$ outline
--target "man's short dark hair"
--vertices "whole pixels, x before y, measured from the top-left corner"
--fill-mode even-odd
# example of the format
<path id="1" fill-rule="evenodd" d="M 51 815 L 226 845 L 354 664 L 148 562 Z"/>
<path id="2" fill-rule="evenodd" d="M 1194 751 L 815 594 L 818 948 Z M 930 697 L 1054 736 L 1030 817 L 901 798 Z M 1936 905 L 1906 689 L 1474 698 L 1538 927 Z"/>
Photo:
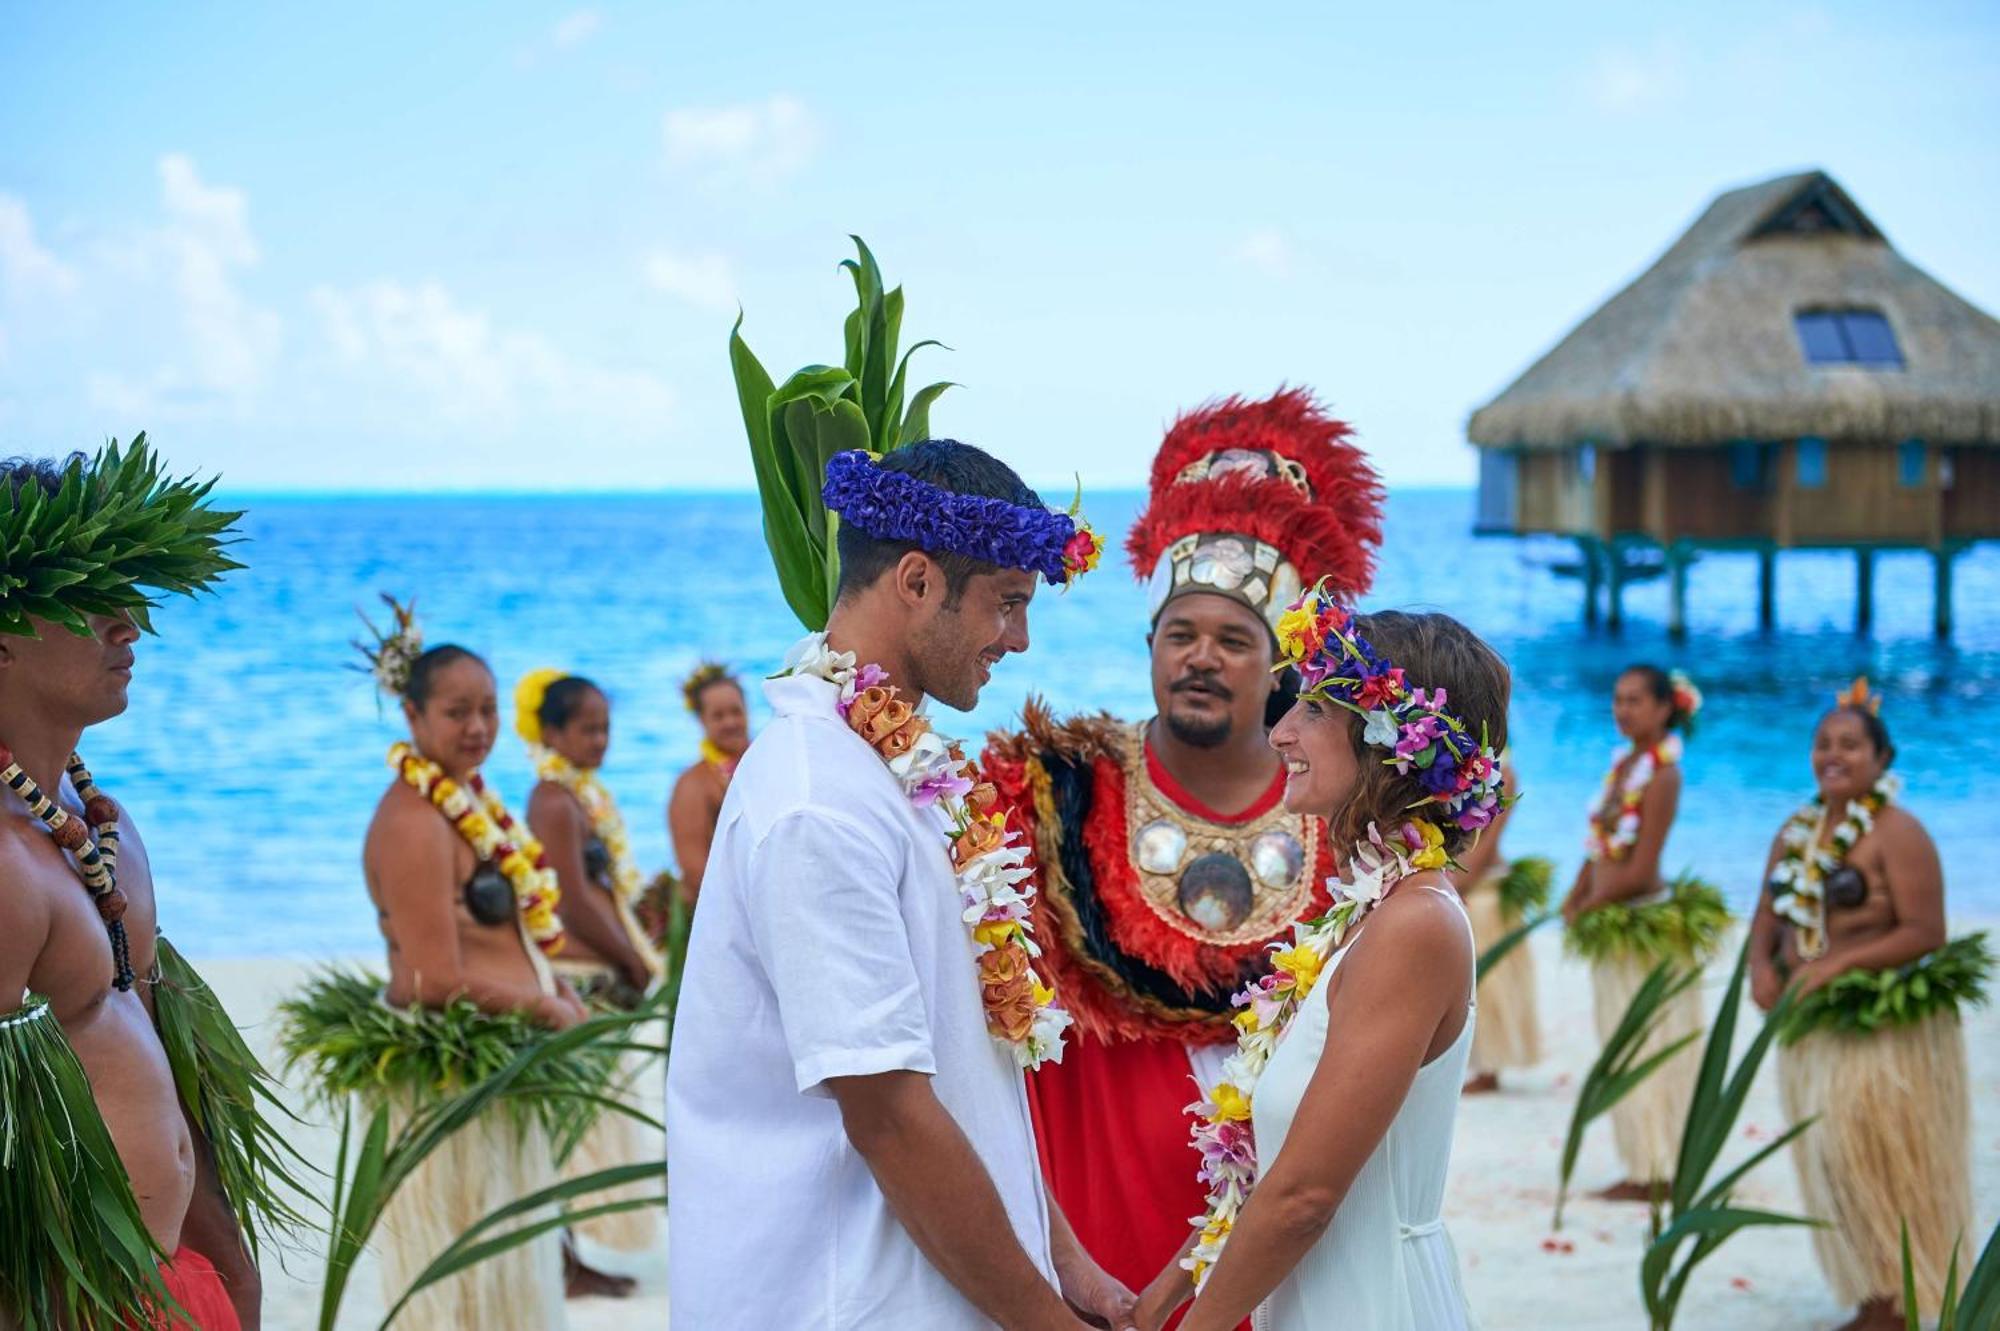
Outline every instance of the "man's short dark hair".
<path id="1" fill-rule="evenodd" d="M 1024 507 L 1043 508 L 1042 500 L 1009 466 L 976 447 L 946 438 L 922 441 L 888 453 L 878 464 L 884 469 L 903 473 L 958 494 L 998 499 Z M 849 524 L 840 525 L 837 540 L 840 567 L 837 600 L 871 586 L 908 553 L 922 549 L 912 542 L 878 539 Z M 947 551 L 924 551 L 940 566 L 946 578 L 947 606 L 955 605 L 973 575 L 996 572 L 996 566 Z"/>

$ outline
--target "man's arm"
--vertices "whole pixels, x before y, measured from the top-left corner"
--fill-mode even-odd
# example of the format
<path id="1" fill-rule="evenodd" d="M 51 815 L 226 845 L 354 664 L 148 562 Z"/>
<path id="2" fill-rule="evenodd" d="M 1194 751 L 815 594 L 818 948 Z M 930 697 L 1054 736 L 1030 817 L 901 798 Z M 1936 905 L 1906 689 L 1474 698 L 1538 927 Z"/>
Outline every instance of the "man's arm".
<path id="1" fill-rule="evenodd" d="M 892 1071 L 866 1076 L 830 1078 L 824 1083 L 839 1105 L 847 1137 L 869 1167 L 891 1209 L 928 1260 L 981 1312 L 1005 1328 L 1069 1330 L 1082 1325 L 1057 1291 L 1051 1288 L 1012 1234 L 1010 1221 L 989 1174 L 958 1126 L 934 1095 L 927 1075 L 910 1071 Z"/>

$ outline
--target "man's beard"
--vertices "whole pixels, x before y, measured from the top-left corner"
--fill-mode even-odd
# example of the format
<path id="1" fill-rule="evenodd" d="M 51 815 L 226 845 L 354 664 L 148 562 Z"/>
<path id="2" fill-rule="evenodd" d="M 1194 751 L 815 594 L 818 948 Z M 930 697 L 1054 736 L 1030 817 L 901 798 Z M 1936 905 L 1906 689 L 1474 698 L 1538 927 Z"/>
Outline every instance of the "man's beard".
<path id="1" fill-rule="evenodd" d="M 1209 749 L 1220 747 L 1228 741 L 1233 733 L 1233 719 L 1226 713 L 1211 717 L 1192 717 L 1184 715 L 1170 707 L 1164 719 L 1169 731 L 1178 741 L 1191 747 Z"/>

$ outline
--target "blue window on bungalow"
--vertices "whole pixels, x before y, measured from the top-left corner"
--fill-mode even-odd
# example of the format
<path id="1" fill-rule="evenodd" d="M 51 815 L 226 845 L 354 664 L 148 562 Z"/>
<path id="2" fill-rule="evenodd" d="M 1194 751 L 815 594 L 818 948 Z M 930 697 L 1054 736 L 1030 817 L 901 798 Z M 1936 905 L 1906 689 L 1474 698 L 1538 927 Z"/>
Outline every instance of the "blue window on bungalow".
<path id="1" fill-rule="evenodd" d="M 1753 441 L 1739 441 L 1731 445 L 1730 455 L 1732 482 L 1736 489 L 1754 491 L 1764 489 L 1766 482 L 1767 455 L 1763 445 Z"/>
<path id="2" fill-rule="evenodd" d="M 1927 449 L 1921 440 L 1905 440 L 1898 448 L 1898 479 L 1902 486 L 1912 488 L 1923 486 L 1926 479 Z"/>
<path id="3" fill-rule="evenodd" d="M 1580 480 L 1587 484 L 1594 482 L 1596 467 L 1596 450 L 1594 445 L 1586 444 L 1581 446 L 1577 454 L 1577 469 Z"/>
<path id="4" fill-rule="evenodd" d="M 1795 453 L 1795 466 L 1796 484 L 1801 488 L 1820 488 L 1825 486 L 1827 478 L 1826 445 L 1822 439 L 1807 437 L 1797 441 Z"/>
<path id="5" fill-rule="evenodd" d="M 1874 310 L 1846 309 L 1801 312 L 1795 315 L 1795 324 L 1805 361 L 1810 365 L 1853 365 L 1875 368 L 1903 368 L 1904 361 L 1892 329 L 1883 313 Z"/>

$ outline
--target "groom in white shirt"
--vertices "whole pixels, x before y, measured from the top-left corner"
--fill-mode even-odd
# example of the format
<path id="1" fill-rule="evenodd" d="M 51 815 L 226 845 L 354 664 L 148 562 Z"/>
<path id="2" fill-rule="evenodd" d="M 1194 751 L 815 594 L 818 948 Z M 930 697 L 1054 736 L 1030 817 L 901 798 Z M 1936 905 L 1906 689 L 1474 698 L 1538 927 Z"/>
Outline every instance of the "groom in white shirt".
<path id="1" fill-rule="evenodd" d="M 676 1331 L 868 1328 L 895 1330 L 1130 1327 L 1134 1296 L 1090 1259 L 1044 1192 L 1019 1063 L 1009 1046 L 989 1031 L 988 1002 L 941 821 L 907 795 L 881 754 L 845 722 L 839 685 L 801 668 L 765 684 L 774 718 L 743 757 L 720 813 L 685 973 L 668 1076 L 670 1302 Z M 827 502 L 840 514 L 838 596 L 821 649 L 879 668 L 905 699 L 971 709 L 1000 658 L 1029 647 L 1027 612 L 1040 575 L 1061 580 L 1061 527 L 1011 469 L 972 446 L 930 440 L 845 468 L 854 483 Z M 1019 1003 L 993 1021 L 1018 1025 Z"/>

